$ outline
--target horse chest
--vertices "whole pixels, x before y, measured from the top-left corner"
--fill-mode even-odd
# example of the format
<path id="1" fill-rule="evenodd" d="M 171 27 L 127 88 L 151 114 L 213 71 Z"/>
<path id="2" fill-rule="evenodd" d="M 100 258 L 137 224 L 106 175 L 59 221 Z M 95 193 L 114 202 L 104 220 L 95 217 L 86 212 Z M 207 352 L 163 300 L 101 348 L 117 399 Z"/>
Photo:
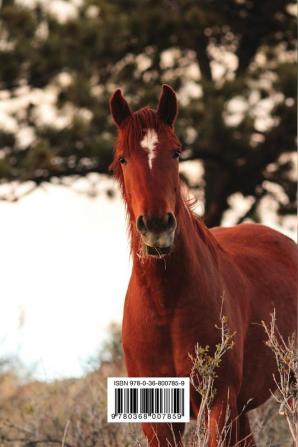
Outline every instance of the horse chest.
<path id="1" fill-rule="evenodd" d="M 205 344 L 211 341 L 206 330 L 207 322 L 207 317 L 190 303 L 182 307 L 175 307 L 157 306 L 150 296 L 144 295 L 140 292 L 136 294 L 128 293 L 124 310 L 123 329 L 123 344 L 127 367 L 129 375 L 167 376 L 188 375 L 191 366 L 188 353 L 192 353 L 197 342 Z M 214 322 L 209 327 L 214 327 Z M 204 334 L 203 339 L 200 333 Z"/>
<path id="2" fill-rule="evenodd" d="M 169 319 L 166 314 L 158 315 L 150 305 L 145 305 L 141 310 L 137 303 L 127 301 L 125 307 L 123 323 L 122 337 L 127 369 L 130 376 L 136 375 L 151 376 L 168 376 L 175 375 L 174 366 L 171 353 L 171 339 Z"/>

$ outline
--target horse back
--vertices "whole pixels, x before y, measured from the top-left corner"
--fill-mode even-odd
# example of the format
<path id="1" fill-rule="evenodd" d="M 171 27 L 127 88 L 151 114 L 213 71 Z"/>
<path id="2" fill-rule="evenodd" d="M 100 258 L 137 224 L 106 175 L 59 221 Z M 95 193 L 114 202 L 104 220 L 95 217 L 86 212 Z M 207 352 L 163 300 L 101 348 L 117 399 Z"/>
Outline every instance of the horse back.
<path id="1" fill-rule="evenodd" d="M 223 250 L 223 257 L 228 256 L 241 272 L 246 281 L 244 290 L 235 290 L 235 300 L 241 300 L 241 296 L 246 295 L 249 306 L 250 322 L 259 323 L 263 320 L 268 322 L 273 311 L 275 310 L 277 319 L 280 323 L 282 333 L 286 337 L 296 329 L 297 321 L 297 244 L 292 240 L 279 232 L 265 226 L 256 224 L 244 224 L 229 228 L 215 228 L 211 231 Z M 224 260 L 221 275 L 229 277 L 229 272 L 225 271 L 226 262 Z"/>
<path id="2" fill-rule="evenodd" d="M 262 271 L 264 275 L 268 272 L 279 274 L 283 271 L 288 279 L 293 278 L 296 284 L 297 272 L 297 245 L 293 240 L 281 233 L 264 225 L 256 224 L 243 224 L 228 228 L 218 227 L 211 229 L 213 235 L 225 253 L 232 257 L 244 274 L 249 274 L 250 270 L 258 269 L 258 277 Z"/>

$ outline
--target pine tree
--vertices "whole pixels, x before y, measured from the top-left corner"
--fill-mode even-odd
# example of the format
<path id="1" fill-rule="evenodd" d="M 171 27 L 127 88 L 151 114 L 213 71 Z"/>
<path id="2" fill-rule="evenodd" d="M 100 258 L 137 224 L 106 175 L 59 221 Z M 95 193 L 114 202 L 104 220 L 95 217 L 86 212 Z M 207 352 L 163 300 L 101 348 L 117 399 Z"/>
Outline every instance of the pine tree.
<path id="1" fill-rule="evenodd" d="M 40 4 L 29 8 L 13 0 L 3 0 L 0 13 L 0 99 L 24 100 L 12 117 L 16 130 L 0 122 L 0 183 L 33 181 L 34 186 L 58 178 L 85 176 L 91 172 L 107 174 L 115 133 L 108 111 L 108 98 L 116 87 L 122 87 L 134 110 L 147 104 L 155 106 L 162 82 L 168 82 L 178 93 L 181 101 L 177 132 L 186 150 L 186 160 L 200 160 L 204 166 L 204 179 L 198 178 L 192 188 L 205 189 L 205 222 L 211 226 L 219 224 L 232 194 L 237 192 L 253 197 L 252 206 L 240 220 L 249 217 L 259 221 L 259 205 L 264 196 L 271 194 L 278 203 L 278 212 L 282 215 L 294 213 L 296 186 L 293 176 L 293 158 L 291 154 L 295 149 L 296 128 L 295 3 L 288 0 L 200 0 L 162 0 L 158 2 L 151 0 L 85 0 L 72 17 L 64 21 L 48 7 Z M 40 116 L 39 92 L 46 92 L 52 98 L 60 118 L 44 123 Z M 276 184 L 282 189 L 284 200 L 276 192 Z"/>

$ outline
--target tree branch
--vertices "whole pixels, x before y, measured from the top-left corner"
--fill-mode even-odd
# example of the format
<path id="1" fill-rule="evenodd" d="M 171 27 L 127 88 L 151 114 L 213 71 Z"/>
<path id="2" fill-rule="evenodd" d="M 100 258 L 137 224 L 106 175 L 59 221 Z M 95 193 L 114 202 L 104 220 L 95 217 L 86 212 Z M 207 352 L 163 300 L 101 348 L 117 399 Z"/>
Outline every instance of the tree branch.
<path id="1" fill-rule="evenodd" d="M 195 50 L 202 78 L 202 79 L 207 81 L 212 82 L 212 75 L 210 63 L 210 60 L 207 49 L 208 47 L 208 41 L 207 37 L 203 34 L 200 34 L 197 39 L 196 46 Z"/>
<path id="2" fill-rule="evenodd" d="M 53 178 L 60 178 L 74 176 L 84 177 L 88 174 L 93 173 L 111 175 L 108 169 L 108 166 L 102 165 L 95 165 L 88 167 L 76 166 L 72 168 L 66 167 L 62 169 L 52 170 L 47 169 L 40 173 L 33 173 L 23 178 L 18 172 L 15 177 L 11 176 L 2 180 L 0 184 L 8 183 L 13 181 L 26 182 L 31 181 L 38 185 L 39 185 L 45 182 L 49 182 Z"/>
<path id="3" fill-rule="evenodd" d="M 247 69 L 261 44 L 263 38 L 268 35 L 268 26 L 272 29 L 274 28 L 274 22 L 276 13 L 281 10 L 284 5 L 284 0 L 262 0 L 264 1 L 255 0 L 252 8 L 247 11 L 247 16 L 245 20 L 245 26 L 240 30 L 242 37 L 236 54 L 238 58 L 238 68 L 236 72 L 237 77 L 241 76 Z"/>

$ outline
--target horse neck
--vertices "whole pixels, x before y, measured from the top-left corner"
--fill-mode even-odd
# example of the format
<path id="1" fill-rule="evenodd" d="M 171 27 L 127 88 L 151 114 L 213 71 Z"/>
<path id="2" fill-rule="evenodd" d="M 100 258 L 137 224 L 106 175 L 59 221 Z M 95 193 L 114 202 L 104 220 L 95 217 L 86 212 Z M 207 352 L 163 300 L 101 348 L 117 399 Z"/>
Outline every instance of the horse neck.
<path id="1" fill-rule="evenodd" d="M 202 284 L 209 272 L 213 272 L 217 264 L 217 255 L 218 247 L 216 242 L 209 230 L 199 220 L 191 211 L 181 198 L 181 203 L 177 215 L 177 228 L 175 238 L 175 246 L 174 251 L 171 255 L 161 259 L 143 257 L 140 251 L 140 237 L 136 231 L 134 222 L 130 221 L 131 239 L 131 249 L 133 260 L 133 272 L 144 286 L 153 290 L 163 290 L 166 294 L 169 288 L 177 292 L 179 288 L 186 285 L 195 276 Z"/>

